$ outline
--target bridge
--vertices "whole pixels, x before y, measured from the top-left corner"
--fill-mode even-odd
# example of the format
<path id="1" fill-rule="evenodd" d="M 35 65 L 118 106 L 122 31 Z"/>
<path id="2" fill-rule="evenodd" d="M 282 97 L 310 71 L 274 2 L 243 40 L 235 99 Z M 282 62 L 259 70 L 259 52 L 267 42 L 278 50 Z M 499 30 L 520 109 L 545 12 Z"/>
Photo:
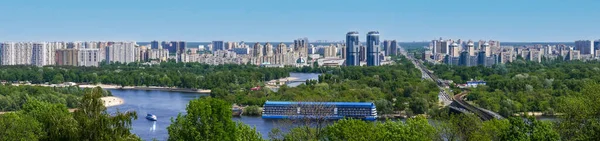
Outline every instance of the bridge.
<path id="1" fill-rule="evenodd" d="M 454 98 L 453 103 L 450 105 L 451 109 L 464 113 L 472 113 L 476 115 L 485 121 L 487 120 L 498 119 L 502 119 L 504 118 L 500 115 L 496 113 L 489 110 L 477 107 L 470 104 L 464 101 L 464 97 L 467 95 L 468 91 L 463 91 L 465 92 L 455 95 Z M 463 109 L 461 110 L 456 110 L 458 109 Z"/>
<path id="2" fill-rule="evenodd" d="M 416 68 L 420 70 L 422 74 L 422 79 L 426 80 L 430 80 L 436 82 L 440 91 L 438 95 L 438 98 L 442 105 L 449 108 L 454 111 L 457 111 L 463 113 L 472 113 L 476 115 L 481 119 L 485 121 L 485 120 L 498 119 L 503 119 L 502 116 L 492 111 L 474 106 L 464 101 L 464 97 L 468 94 L 468 91 L 464 91 L 463 93 L 455 95 L 454 97 L 450 97 L 446 89 L 449 85 L 439 79 L 419 61 L 410 56 L 401 48 L 400 52 L 410 60 L 414 64 Z"/>

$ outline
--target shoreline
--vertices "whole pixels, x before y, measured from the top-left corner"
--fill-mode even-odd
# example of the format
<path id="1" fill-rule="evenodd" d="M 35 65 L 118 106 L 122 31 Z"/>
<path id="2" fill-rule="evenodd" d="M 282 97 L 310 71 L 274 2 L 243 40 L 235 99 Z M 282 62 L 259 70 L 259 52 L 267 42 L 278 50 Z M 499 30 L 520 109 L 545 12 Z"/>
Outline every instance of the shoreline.
<path id="1" fill-rule="evenodd" d="M 123 104 L 126 102 L 121 98 L 113 96 L 108 96 L 106 97 L 102 97 L 101 100 L 103 101 L 104 105 L 107 109 L 109 107 L 118 106 Z M 6 111 L 4 112 L 0 112 L 0 115 L 8 113 L 11 113 L 15 111 Z M 68 109 L 69 112 L 73 112 L 77 110 L 77 108 L 72 108 Z"/>
<path id="2" fill-rule="evenodd" d="M 81 88 L 89 88 L 100 87 L 104 89 L 112 89 L 131 90 L 150 90 L 163 91 L 180 92 L 193 93 L 206 94 L 210 94 L 212 90 L 198 89 L 178 88 L 165 87 L 151 86 L 127 86 L 123 87 L 116 85 L 112 85 L 100 84 L 98 85 L 77 85 Z"/>
<path id="3" fill-rule="evenodd" d="M 103 89 L 111 89 L 132 90 L 150 90 L 163 91 L 178 92 L 193 93 L 206 94 L 210 94 L 212 90 L 203 89 L 199 89 L 179 88 L 166 87 L 150 86 L 127 86 L 123 87 L 118 85 L 100 84 L 95 85 L 85 84 L 66 85 L 60 84 L 52 84 L 48 85 L 44 84 L 12 84 L 16 86 L 25 85 L 34 86 L 55 87 L 56 87 L 77 86 L 83 88 L 92 88 L 99 87 Z"/>
<path id="4" fill-rule="evenodd" d="M 542 112 L 517 112 L 519 113 L 514 113 L 513 116 L 525 116 L 542 117 L 554 117 L 564 115 L 564 113 L 556 113 L 550 114 Z"/>

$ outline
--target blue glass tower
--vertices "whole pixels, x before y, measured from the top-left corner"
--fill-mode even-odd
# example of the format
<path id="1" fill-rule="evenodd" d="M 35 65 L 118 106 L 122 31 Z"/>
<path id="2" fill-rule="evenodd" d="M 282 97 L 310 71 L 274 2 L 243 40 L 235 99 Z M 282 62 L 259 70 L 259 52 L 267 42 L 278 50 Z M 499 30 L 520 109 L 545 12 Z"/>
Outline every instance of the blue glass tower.
<path id="1" fill-rule="evenodd" d="M 155 40 L 153 41 L 151 41 L 151 49 L 158 49 L 159 47 L 159 42 Z"/>
<path id="2" fill-rule="evenodd" d="M 380 64 L 379 54 L 380 52 L 380 47 L 379 32 L 377 31 L 369 31 L 367 35 L 367 66 L 379 66 Z"/>
<path id="3" fill-rule="evenodd" d="M 178 53 L 180 54 L 185 53 L 186 46 L 186 42 L 184 41 L 179 41 L 177 45 L 177 49 L 176 47 Z"/>
<path id="4" fill-rule="evenodd" d="M 224 41 L 212 41 L 212 49 L 213 53 L 215 51 L 221 50 L 224 50 Z"/>
<path id="5" fill-rule="evenodd" d="M 360 65 L 359 56 L 359 50 L 360 52 L 359 46 L 360 48 L 359 36 L 358 32 L 354 31 L 353 31 L 346 33 L 346 56 L 347 54 L 346 61 L 346 66 L 358 66 Z"/>

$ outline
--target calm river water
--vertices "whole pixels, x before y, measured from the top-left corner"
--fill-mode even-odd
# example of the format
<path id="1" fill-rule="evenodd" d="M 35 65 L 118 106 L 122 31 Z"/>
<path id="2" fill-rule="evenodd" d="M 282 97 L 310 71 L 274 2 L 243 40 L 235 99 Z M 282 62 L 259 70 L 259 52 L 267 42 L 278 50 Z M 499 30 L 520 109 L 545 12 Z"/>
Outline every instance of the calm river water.
<path id="1" fill-rule="evenodd" d="M 133 127 L 132 132 L 136 134 L 144 140 L 153 140 L 151 139 L 166 140 L 168 137 L 168 133 L 166 129 L 171 123 L 170 119 L 176 117 L 180 113 L 186 113 L 185 108 L 189 101 L 206 95 L 190 93 L 159 91 L 131 90 L 111 90 L 114 96 L 120 97 L 125 100 L 125 104 L 108 108 L 108 112 L 112 113 L 118 111 L 137 111 L 138 115 L 138 119 L 133 121 Z M 272 128 L 278 128 L 290 124 L 276 123 L 280 121 L 272 121 L 264 120 L 260 117 L 247 117 L 236 117 L 233 119 L 255 127 L 266 139 Z M 146 120 L 145 117 L 147 113 L 155 114 L 159 120 L 155 122 Z"/>

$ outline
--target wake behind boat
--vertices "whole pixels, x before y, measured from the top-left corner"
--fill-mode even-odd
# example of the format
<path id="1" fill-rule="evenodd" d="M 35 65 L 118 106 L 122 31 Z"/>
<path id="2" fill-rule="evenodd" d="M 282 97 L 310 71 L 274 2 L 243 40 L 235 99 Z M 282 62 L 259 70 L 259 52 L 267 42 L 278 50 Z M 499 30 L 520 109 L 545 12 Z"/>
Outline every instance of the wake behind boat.
<path id="1" fill-rule="evenodd" d="M 155 115 L 151 114 L 147 114 L 146 119 L 152 121 L 157 121 L 157 117 Z"/>

